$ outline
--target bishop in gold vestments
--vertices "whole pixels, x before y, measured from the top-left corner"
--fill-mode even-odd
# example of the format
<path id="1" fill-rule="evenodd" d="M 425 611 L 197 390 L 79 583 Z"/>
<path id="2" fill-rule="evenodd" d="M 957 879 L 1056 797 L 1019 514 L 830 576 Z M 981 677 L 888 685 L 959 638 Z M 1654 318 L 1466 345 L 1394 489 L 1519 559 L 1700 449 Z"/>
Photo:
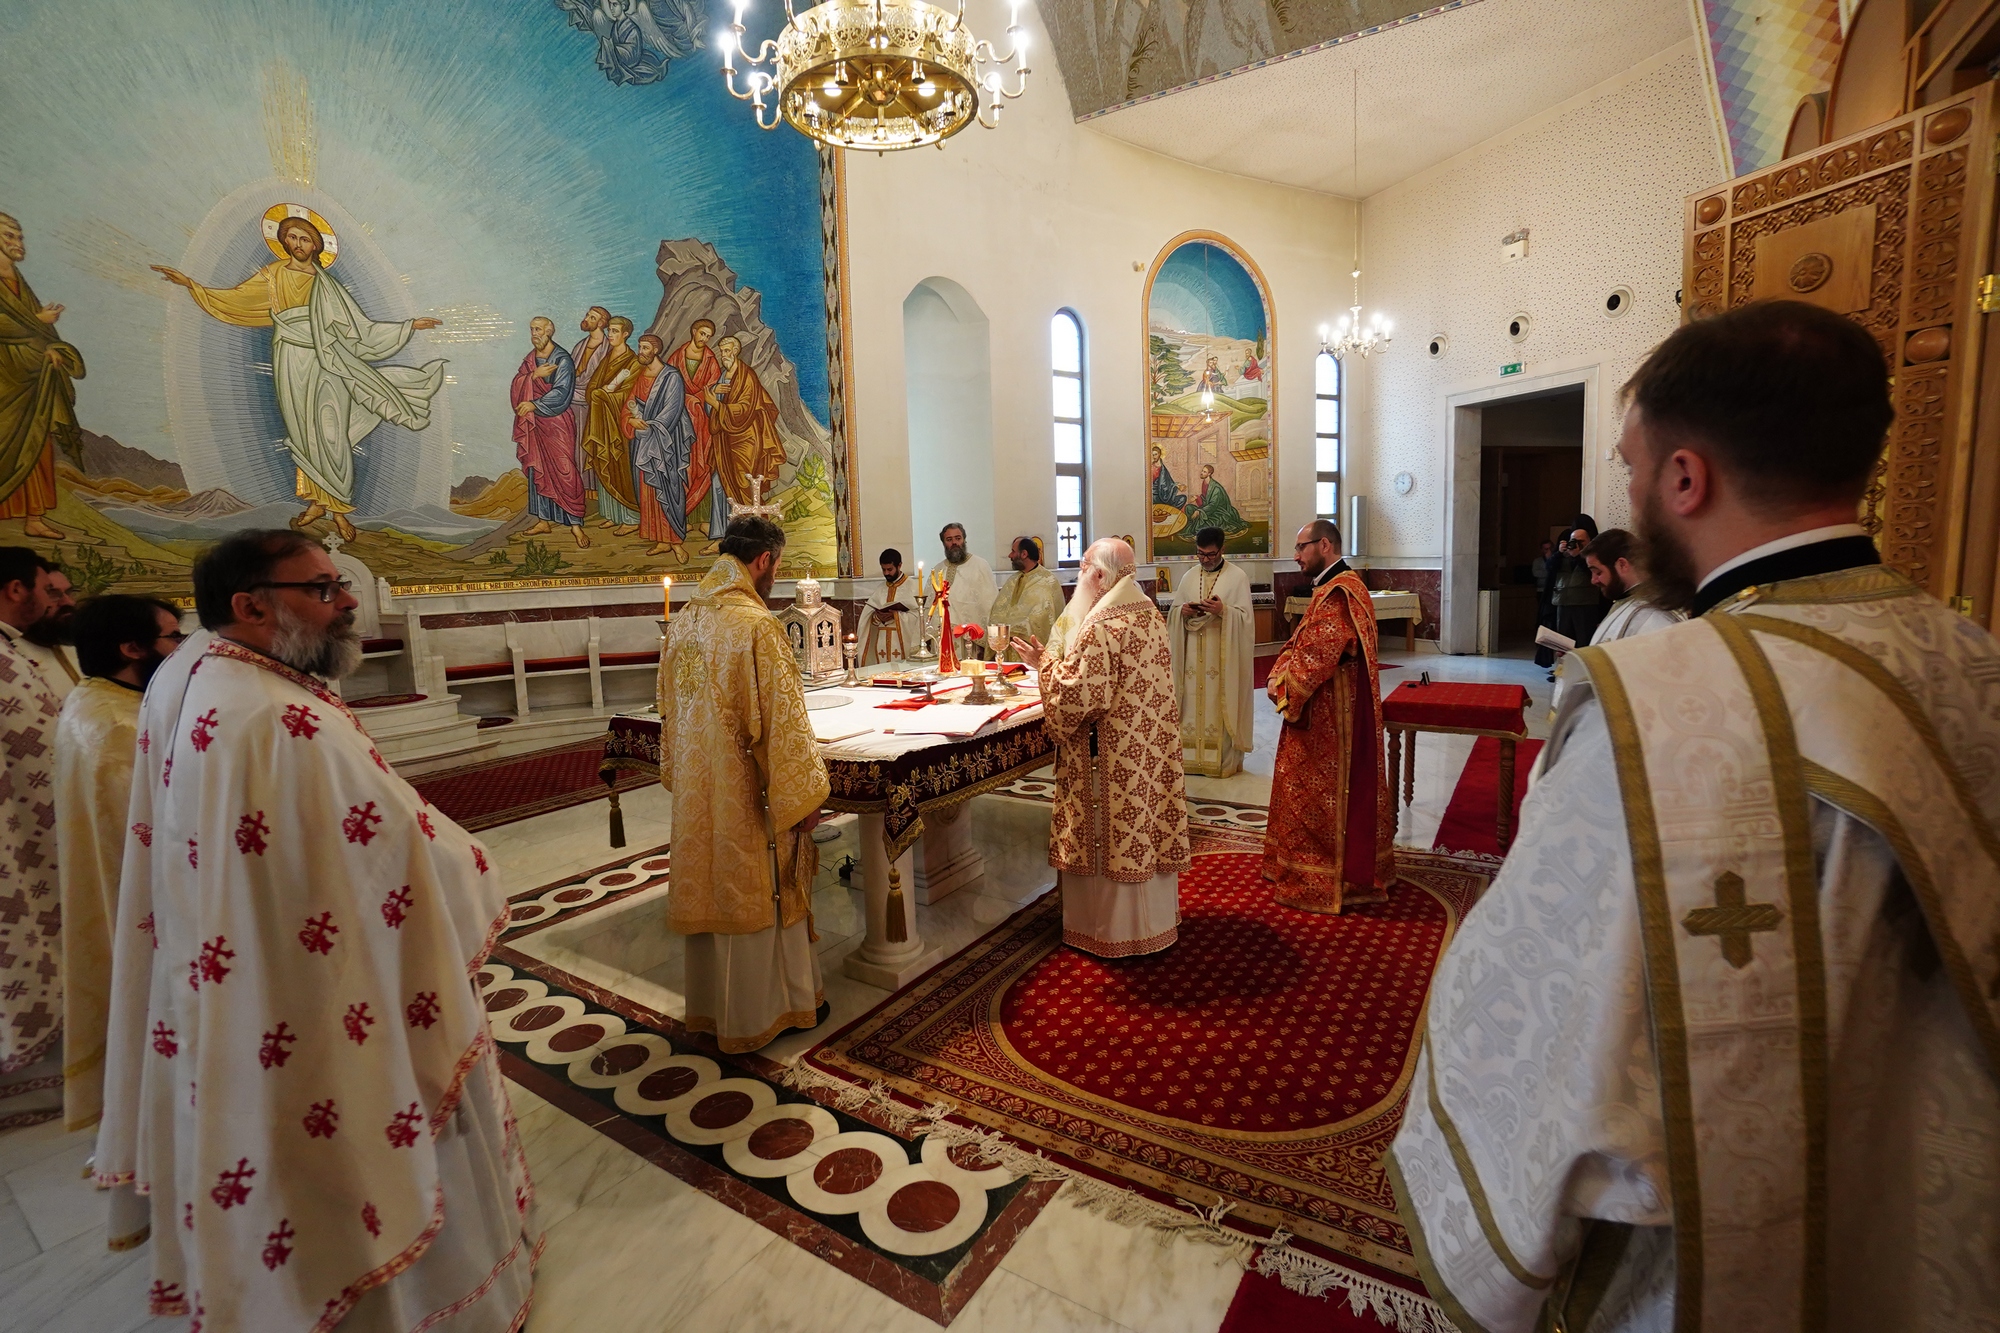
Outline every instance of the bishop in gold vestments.
<path id="1" fill-rule="evenodd" d="M 818 852 L 799 823 L 819 810 L 831 788 L 805 709 L 802 686 L 789 643 L 742 561 L 724 553 L 703 579 L 687 611 L 673 618 L 659 673 L 661 783 L 674 792 L 670 928 L 686 937 L 687 1029 L 712 1032 L 725 1053 L 758 1049 L 789 1028 L 812 1027 L 824 992 L 810 922 L 810 893 Z M 782 871 L 782 911 L 774 907 L 771 834 Z"/>
<path id="2" fill-rule="evenodd" d="M 1356 903 L 1384 900 L 1393 877 L 1394 804 L 1384 768 L 1376 625 L 1366 585 L 1339 557 L 1337 534 L 1324 564 L 1307 567 L 1315 552 L 1301 551 L 1301 568 L 1318 575 L 1306 615 L 1271 671 L 1267 690 L 1282 719 L 1263 862 L 1263 876 L 1273 882 L 1278 902 L 1309 911 L 1335 914 Z"/>

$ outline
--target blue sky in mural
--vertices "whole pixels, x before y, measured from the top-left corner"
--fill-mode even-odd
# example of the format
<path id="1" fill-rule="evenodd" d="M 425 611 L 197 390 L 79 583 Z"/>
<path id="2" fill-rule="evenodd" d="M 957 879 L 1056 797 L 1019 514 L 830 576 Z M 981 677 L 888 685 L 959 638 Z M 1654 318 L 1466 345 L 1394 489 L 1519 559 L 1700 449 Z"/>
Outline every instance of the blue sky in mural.
<path id="1" fill-rule="evenodd" d="M 709 15 L 701 48 L 652 85 L 615 86 L 596 68 L 596 39 L 573 28 L 552 0 L 147 0 L 10 0 L 0 7 L 0 45 L 20 59 L 0 90 L 0 207 L 24 223 L 30 255 L 21 268 L 43 301 L 67 306 L 59 328 L 88 361 L 77 408 L 84 427 L 170 458 L 169 393 L 163 351 L 168 301 L 188 298 L 147 270 L 150 263 L 180 267 L 192 236 L 220 199 L 279 172 L 266 118 L 278 63 L 305 86 L 315 144 L 313 184 L 362 224 L 409 294 L 407 313 L 444 317 L 440 337 L 417 336 L 399 362 L 449 357 L 453 475 L 496 475 L 514 466 L 507 388 L 534 314 L 551 314 L 568 343 L 585 308 L 600 304 L 648 325 L 662 297 L 653 262 L 661 239 L 708 240 L 745 286 L 756 288 L 809 407 L 823 422 L 828 410 L 815 151 L 789 127 L 762 133 L 722 86 Z M 247 272 L 191 274 L 218 286 L 241 282 Z"/>
<path id="2" fill-rule="evenodd" d="M 1253 276 L 1225 249 L 1207 241 L 1191 241 L 1176 248 L 1157 272 L 1150 293 L 1149 322 L 1187 332 L 1257 341 L 1265 335 L 1264 304 Z"/>

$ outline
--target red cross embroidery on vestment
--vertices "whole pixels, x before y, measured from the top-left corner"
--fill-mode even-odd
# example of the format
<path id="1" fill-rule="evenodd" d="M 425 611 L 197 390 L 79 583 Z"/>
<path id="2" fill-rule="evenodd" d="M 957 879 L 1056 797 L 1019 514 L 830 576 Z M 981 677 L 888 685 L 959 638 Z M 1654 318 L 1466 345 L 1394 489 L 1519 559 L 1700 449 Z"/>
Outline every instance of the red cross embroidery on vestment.
<path id="1" fill-rule="evenodd" d="M 476 868 L 482 874 L 488 873 L 489 866 L 483 850 L 480 846 L 474 845 L 471 850 Z"/>
<path id="2" fill-rule="evenodd" d="M 365 846 L 376 836 L 376 829 L 383 821 L 382 815 L 376 812 L 376 802 L 370 801 L 363 805 L 351 806 L 342 826 L 346 839 L 351 843 L 357 842 Z"/>
<path id="3" fill-rule="evenodd" d="M 170 754 L 164 761 L 162 772 L 162 787 L 171 787 L 171 775 L 174 757 Z"/>
<path id="4" fill-rule="evenodd" d="M 365 1044 L 368 1034 L 367 1029 L 376 1023 L 377 1019 L 368 1012 L 368 1004 L 364 1001 L 349 1006 L 343 1020 L 345 1030 L 348 1038 L 358 1045 Z"/>
<path id="5" fill-rule="evenodd" d="M 299 704 L 291 704 L 284 709 L 281 718 L 282 724 L 291 737 L 310 739 L 316 736 L 319 720 L 317 714 L 307 706 Z"/>
<path id="6" fill-rule="evenodd" d="M 418 1103 L 412 1102 L 406 1110 L 397 1113 L 385 1129 L 385 1135 L 392 1148 L 405 1148 L 414 1145 L 419 1137 L 417 1127 L 424 1119 Z"/>
<path id="7" fill-rule="evenodd" d="M 236 957 L 236 951 L 226 948 L 226 936 L 217 935 L 216 939 L 203 943 L 198 962 L 201 981 L 221 983 L 232 969 L 225 964 L 224 960 Z"/>
<path id="8" fill-rule="evenodd" d="M 381 1233 L 381 1226 L 377 1210 L 373 1202 L 365 1203 L 361 1211 L 361 1216 L 364 1227 L 369 1231 L 371 1235 L 379 1237 Z"/>
<path id="9" fill-rule="evenodd" d="M 267 1242 L 262 1254 L 263 1263 L 268 1270 L 274 1270 L 286 1262 L 292 1252 L 292 1247 L 285 1243 L 296 1236 L 295 1231 L 290 1227 L 288 1219 L 281 1219 L 277 1229 L 267 1234 Z"/>
<path id="10" fill-rule="evenodd" d="M 325 911 L 315 918 L 308 918 L 297 936 L 308 953 L 329 954 L 334 944 L 333 936 L 339 933 L 339 927 L 331 923 L 331 911 Z"/>
<path id="11" fill-rule="evenodd" d="M 175 1031 L 166 1027 L 163 1021 L 158 1021 L 153 1032 L 152 1041 L 152 1049 L 164 1058 L 172 1058 L 177 1054 L 178 1048 Z"/>
<path id="12" fill-rule="evenodd" d="M 332 1138 L 337 1130 L 339 1115 L 335 1108 L 335 1100 L 330 1098 L 325 1101 L 311 1104 L 309 1111 L 302 1121 L 303 1127 L 310 1137 Z"/>
<path id="13" fill-rule="evenodd" d="M 150 747 L 150 731 L 143 731 L 136 746 L 141 754 L 145 754 L 149 753 Z"/>
<path id="14" fill-rule="evenodd" d="M 152 837 L 153 831 L 151 826 L 145 823 L 136 823 L 131 826 L 131 832 L 139 841 L 141 845 L 149 848 L 152 844 Z"/>
<path id="15" fill-rule="evenodd" d="M 193 1228 L 193 1206 L 192 1202 L 186 1202 L 184 1206 L 183 1224 L 184 1228 L 191 1231 Z"/>
<path id="16" fill-rule="evenodd" d="M 435 830 L 425 810 L 419 810 L 416 817 L 419 828 L 427 839 L 435 840 L 436 836 Z"/>
<path id="17" fill-rule="evenodd" d="M 188 1333 L 202 1333 L 204 1326 L 205 1308 L 202 1303 L 199 1291 L 194 1295 L 194 1308 Z"/>
<path id="18" fill-rule="evenodd" d="M 262 810 L 240 816 L 239 824 L 234 834 L 235 841 L 240 853 L 247 855 L 253 854 L 262 855 L 267 849 L 266 835 L 271 831 L 266 822 L 265 814 Z"/>
<path id="19" fill-rule="evenodd" d="M 280 1022 L 275 1029 L 263 1033 L 259 1056 L 261 1066 L 266 1069 L 283 1066 L 291 1054 L 288 1047 L 299 1039 L 297 1035 L 289 1031 L 287 1022 Z"/>
<path id="20" fill-rule="evenodd" d="M 198 718 L 191 730 L 189 739 L 197 752 L 205 752 L 212 743 L 215 729 L 218 725 L 218 711 L 212 708 Z"/>
<path id="21" fill-rule="evenodd" d="M 420 992 L 406 1007 L 406 1018 L 409 1026 L 413 1028 L 420 1027 L 427 1029 L 436 1022 L 440 1009 L 437 992 Z"/>
<path id="22" fill-rule="evenodd" d="M 152 947 L 157 950 L 158 946 L 158 940 L 155 925 L 155 919 L 153 913 L 148 913 L 138 924 L 138 929 L 147 934 L 152 942 Z"/>
<path id="23" fill-rule="evenodd" d="M 169 1306 L 178 1307 L 184 1304 L 183 1290 L 179 1284 L 155 1280 L 152 1284 L 148 1294 L 150 1312 L 157 1317 L 178 1312 L 164 1308 Z"/>
<path id="24" fill-rule="evenodd" d="M 196 839 L 188 839 L 188 861 L 191 868 L 198 868 L 198 843 Z"/>
<path id="25" fill-rule="evenodd" d="M 218 1174 L 218 1185 L 211 1190 L 211 1197 L 221 1209 L 226 1210 L 246 1202 L 252 1188 L 246 1182 L 257 1174 L 256 1168 L 248 1168 L 247 1158 L 239 1158 L 237 1165 Z"/>
<path id="26" fill-rule="evenodd" d="M 399 928 L 407 918 L 407 910 L 413 901 L 411 886 L 405 884 L 386 897 L 380 908 L 385 924 L 391 928 Z"/>

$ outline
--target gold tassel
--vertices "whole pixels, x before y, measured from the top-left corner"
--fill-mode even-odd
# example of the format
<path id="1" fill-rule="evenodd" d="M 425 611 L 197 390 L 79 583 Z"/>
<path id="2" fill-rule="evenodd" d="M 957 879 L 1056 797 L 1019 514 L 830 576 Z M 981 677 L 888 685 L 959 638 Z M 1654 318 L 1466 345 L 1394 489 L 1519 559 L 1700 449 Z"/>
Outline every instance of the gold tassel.
<path id="1" fill-rule="evenodd" d="M 885 928 L 886 940 L 891 943 L 902 943 L 907 941 L 908 935 L 904 898 L 899 874 L 892 863 L 888 871 L 889 888 L 886 898 L 886 908 L 887 918 Z"/>
<path id="2" fill-rule="evenodd" d="M 610 846 L 614 848 L 626 847 L 626 835 L 619 796 L 615 786 L 610 797 L 609 826 Z"/>

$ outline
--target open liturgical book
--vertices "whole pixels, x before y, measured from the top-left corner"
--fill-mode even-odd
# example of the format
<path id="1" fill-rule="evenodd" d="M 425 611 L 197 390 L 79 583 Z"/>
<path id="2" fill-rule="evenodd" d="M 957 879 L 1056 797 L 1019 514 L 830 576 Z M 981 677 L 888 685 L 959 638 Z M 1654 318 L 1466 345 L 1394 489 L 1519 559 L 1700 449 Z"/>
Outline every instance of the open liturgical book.
<path id="1" fill-rule="evenodd" d="M 1535 636 L 1535 643 L 1539 646 L 1565 653 L 1574 651 L 1577 646 L 1576 641 L 1546 626 L 1539 626 Z"/>

